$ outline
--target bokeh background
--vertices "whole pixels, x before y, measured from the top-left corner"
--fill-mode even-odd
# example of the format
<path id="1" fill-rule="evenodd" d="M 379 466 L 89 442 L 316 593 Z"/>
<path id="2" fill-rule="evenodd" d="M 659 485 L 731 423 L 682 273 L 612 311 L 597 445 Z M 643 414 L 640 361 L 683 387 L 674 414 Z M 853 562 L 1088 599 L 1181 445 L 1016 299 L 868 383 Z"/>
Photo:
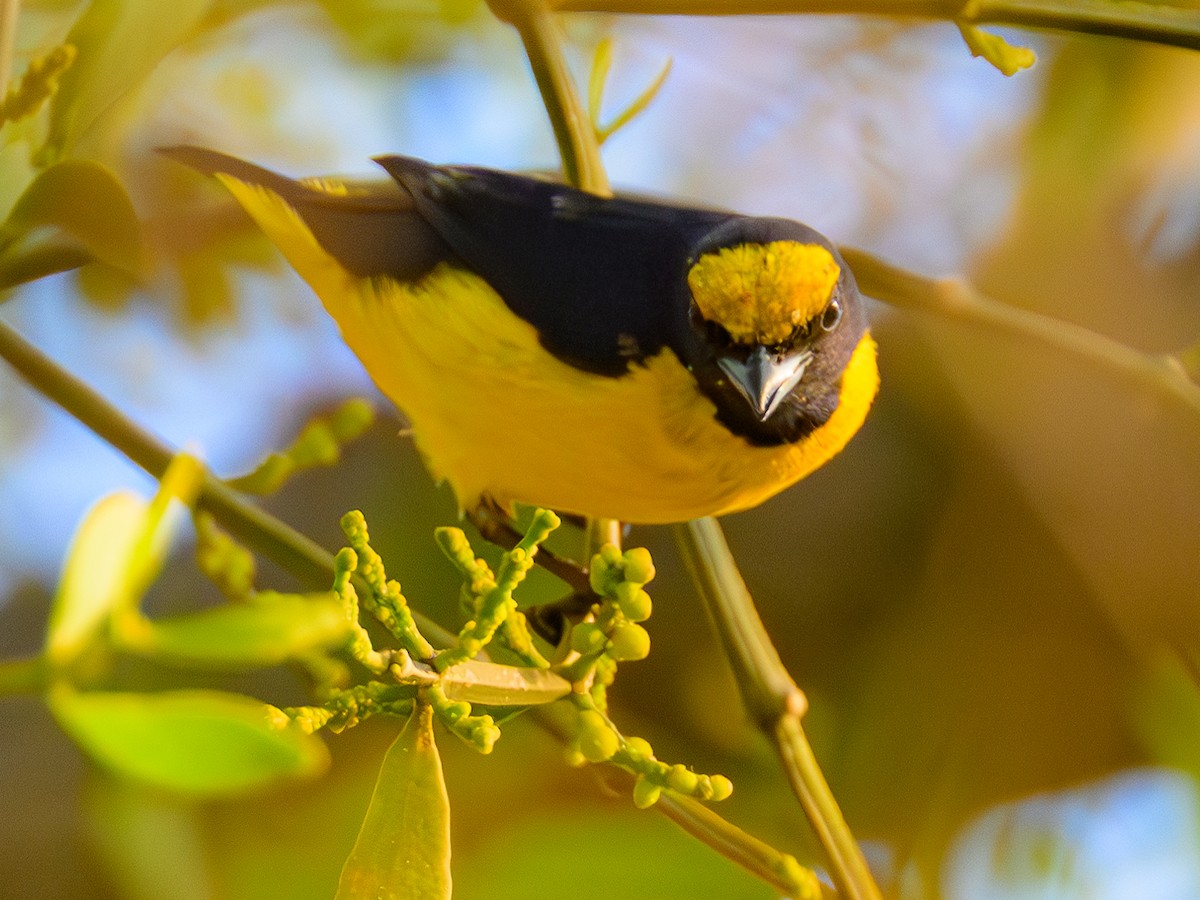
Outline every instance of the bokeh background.
<path id="1" fill-rule="evenodd" d="M 1200 898 L 1200 701 L 1195 682 L 1200 626 L 1200 421 L 1195 412 L 1117 374 L 992 330 L 873 305 L 884 386 L 868 426 L 836 462 L 761 508 L 725 520 L 730 540 L 783 657 L 812 701 L 808 727 L 835 792 L 891 895 L 909 898 Z M 636 94 L 670 57 L 674 67 L 654 105 L 604 146 L 616 186 L 795 219 L 924 274 L 964 274 L 994 298 L 1094 330 L 1150 354 L 1200 343 L 1200 56 L 1109 39 L 1005 33 L 1039 51 L 1037 67 L 1008 79 L 968 53 L 953 25 L 834 17 L 695 19 L 575 15 L 563 20 L 580 77 L 601 37 L 618 42 L 610 95 L 616 107 Z M 287 441 L 310 415 L 353 393 L 374 396 L 384 416 L 336 469 L 304 474 L 267 505 L 332 549 L 341 512 L 359 507 L 411 603 L 454 625 L 458 580 L 432 544 L 432 528 L 457 521 L 452 496 L 429 480 L 401 429 L 307 289 L 209 184 L 153 155 L 154 146 L 185 142 L 212 146 L 295 174 L 372 174 L 371 154 L 391 152 L 512 169 L 555 168 L 554 144 L 516 35 L 469 0 L 276 2 L 214 2 L 182 43 L 90 129 L 81 146 L 120 173 L 143 223 L 154 273 L 143 285 L 95 264 L 15 291 L 0 316 L 147 427 L 232 475 Z M 94 771 L 33 698 L 0 700 L 0 897 L 328 898 L 398 723 L 375 721 L 329 741 L 335 764 L 324 779 L 214 804 L 149 793 Z M 455 885 L 462 898 L 767 898 L 772 891 L 578 769 L 544 735 L 518 719 L 489 758 L 442 738 L 452 804 Z M 730 775 L 737 789 L 721 812 L 781 849 L 821 862 L 769 748 L 742 716 L 734 687 L 665 529 L 635 528 L 629 543 L 651 547 L 658 563 L 650 660 L 622 667 L 613 716 L 667 759 Z M 69 533 L 91 502 L 121 485 L 151 492 L 149 478 L 0 368 L 0 655 L 35 652 Z M 23 8 L 17 62 L 62 39 L 80 3 L 28 0 Z M 193 572 L 186 538 L 150 598 L 153 611 L 216 603 L 216 592 Z M 281 671 L 221 683 L 278 704 L 303 701 L 301 680 Z M 287 576 L 265 567 L 262 581 L 287 588 Z"/>

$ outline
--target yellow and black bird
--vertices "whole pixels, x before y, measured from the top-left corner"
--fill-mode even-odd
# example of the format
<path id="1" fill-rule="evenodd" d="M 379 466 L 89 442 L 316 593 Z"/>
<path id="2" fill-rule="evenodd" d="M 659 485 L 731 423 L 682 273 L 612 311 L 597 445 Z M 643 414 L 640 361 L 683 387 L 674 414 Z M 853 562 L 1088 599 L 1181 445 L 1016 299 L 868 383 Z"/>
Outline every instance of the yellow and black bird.
<path id="1" fill-rule="evenodd" d="M 759 218 L 629 198 L 601 198 L 547 180 L 473 167 L 439 166 L 397 155 L 376 159 L 392 179 L 368 186 L 326 179 L 292 180 L 221 153 L 179 146 L 167 154 L 221 180 L 314 290 L 378 385 L 409 417 L 416 443 L 436 477 L 448 479 L 464 509 L 487 499 L 503 504 L 518 501 L 583 515 L 640 523 L 673 522 L 751 508 L 806 476 L 841 450 L 863 423 L 878 387 L 876 353 L 854 278 L 830 242 L 808 226 L 780 218 Z"/>

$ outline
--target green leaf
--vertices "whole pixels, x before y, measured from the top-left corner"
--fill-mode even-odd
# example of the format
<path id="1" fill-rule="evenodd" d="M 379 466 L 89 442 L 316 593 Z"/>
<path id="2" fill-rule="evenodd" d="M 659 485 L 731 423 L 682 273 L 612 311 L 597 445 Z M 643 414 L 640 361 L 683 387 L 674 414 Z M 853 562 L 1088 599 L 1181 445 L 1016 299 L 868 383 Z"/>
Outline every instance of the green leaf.
<path id="1" fill-rule="evenodd" d="M 606 37 L 597 46 L 588 80 L 588 115 L 598 140 L 601 144 L 644 111 L 657 95 L 665 83 L 672 66 L 672 60 L 668 59 L 654 80 L 620 113 L 607 126 L 601 123 L 603 100 L 607 79 L 613 62 L 614 46 L 612 39 Z"/>
<path id="2" fill-rule="evenodd" d="M 61 726 L 96 762 L 122 775 L 174 791 L 203 795 L 226 795 L 239 793 L 286 777 L 312 777 L 327 768 L 328 756 L 323 742 L 295 727 L 283 727 L 268 717 L 267 708 L 258 700 L 234 694 L 204 690 L 156 693 L 81 693 L 63 688 L 49 695 L 50 708 Z"/>
<path id="3" fill-rule="evenodd" d="M 309 596 L 260 592 L 249 602 L 221 606 L 198 613 L 145 623 L 145 630 L 138 634 L 136 650 L 161 658 L 195 664 L 233 667 L 277 665 L 317 649 L 334 649 L 346 644 L 352 632 L 341 603 L 332 593 Z"/>
<path id="4" fill-rule="evenodd" d="M 1036 61 L 1036 54 L 1030 48 L 1013 46 L 1002 37 L 982 30 L 973 25 L 959 22 L 958 27 L 973 57 L 982 57 L 1009 78 L 1017 72 L 1031 67 Z"/>
<path id="5" fill-rule="evenodd" d="M 77 259 L 76 265 L 95 260 L 136 275 L 141 271 L 143 258 L 140 226 L 132 205 L 122 185 L 111 171 L 98 162 L 69 159 L 40 172 L 20 197 L 0 230 L 0 287 L 31 279 L 22 276 L 22 271 L 63 271 L 72 259 Z M 21 260 L 30 256 L 43 259 L 40 265 Z"/>
<path id="6" fill-rule="evenodd" d="M 385 756 L 368 810 L 355 844 L 343 868 L 336 896 L 337 900 L 447 900 L 451 897 L 449 807 L 440 759 L 434 739 L 432 707 L 419 703 L 402 731 Z"/>
<path id="7" fill-rule="evenodd" d="M 147 501 L 130 492 L 118 492 L 103 498 L 86 515 L 73 538 L 50 613 L 45 651 L 49 660 L 60 665 L 75 657 L 121 603 L 128 583 L 127 574 L 129 559 L 140 537 L 149 505 Z"/>
<path id="8" fill-rule="evenodd" d="M 39 161 L 45 163 L 59 159 L 68 153 L 87 130 L 119 97 L 142 80 L 168 52 L 184 40 L 209 10 L 213 0 L 173 0 L 166 2 L 139 0 L 92 0 L 65 40 L 79 51 L 74 65 L 64 73 L 51 107 L 49 135 Z"/>

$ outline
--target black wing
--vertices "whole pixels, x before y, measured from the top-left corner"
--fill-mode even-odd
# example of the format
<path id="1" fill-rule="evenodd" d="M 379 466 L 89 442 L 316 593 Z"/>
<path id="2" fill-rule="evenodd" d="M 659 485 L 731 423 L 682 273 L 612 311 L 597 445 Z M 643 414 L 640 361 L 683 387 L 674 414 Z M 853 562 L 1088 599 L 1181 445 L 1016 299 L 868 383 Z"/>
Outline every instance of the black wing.
<path id="1" fill-rule="evenodd" d="M 685 290 L 689 249 L 706 233 L 735 216 L 727 213 L 683 208 L 648 201 L 600 198 L 548 180 L 477 168 L 436 166 L 408 157 L 390 156 L 376 159 L 412 196 L 419 211 L 465 264 L 487 280 L 515 313 L 535 326 L 546 349 L 573 364 L 600 373 L 617 375 L 626 371 L 629 361 L 654 354 L 686 325 L 688 302 Z"/>

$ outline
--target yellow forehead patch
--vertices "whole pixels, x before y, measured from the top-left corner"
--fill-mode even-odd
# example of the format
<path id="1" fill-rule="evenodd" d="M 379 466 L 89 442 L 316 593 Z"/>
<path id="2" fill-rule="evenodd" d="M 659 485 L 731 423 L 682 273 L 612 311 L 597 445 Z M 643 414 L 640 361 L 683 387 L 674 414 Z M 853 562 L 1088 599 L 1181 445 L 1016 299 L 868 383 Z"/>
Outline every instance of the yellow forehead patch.
<path id="1" fill-rule="evenodd" d="M 688 284 L 701 315 L 707 320 L 722 325 L 738 343 L 780 344 L 790 338 L 798 327 L 808 322 L 824 310 L 840 274 L 840 267 L 827 249 L 819 245 L 787 241 L 778 241 L 764 244 L 746 244 L 725 248 L 701 256 L 688 272 Z"/>

